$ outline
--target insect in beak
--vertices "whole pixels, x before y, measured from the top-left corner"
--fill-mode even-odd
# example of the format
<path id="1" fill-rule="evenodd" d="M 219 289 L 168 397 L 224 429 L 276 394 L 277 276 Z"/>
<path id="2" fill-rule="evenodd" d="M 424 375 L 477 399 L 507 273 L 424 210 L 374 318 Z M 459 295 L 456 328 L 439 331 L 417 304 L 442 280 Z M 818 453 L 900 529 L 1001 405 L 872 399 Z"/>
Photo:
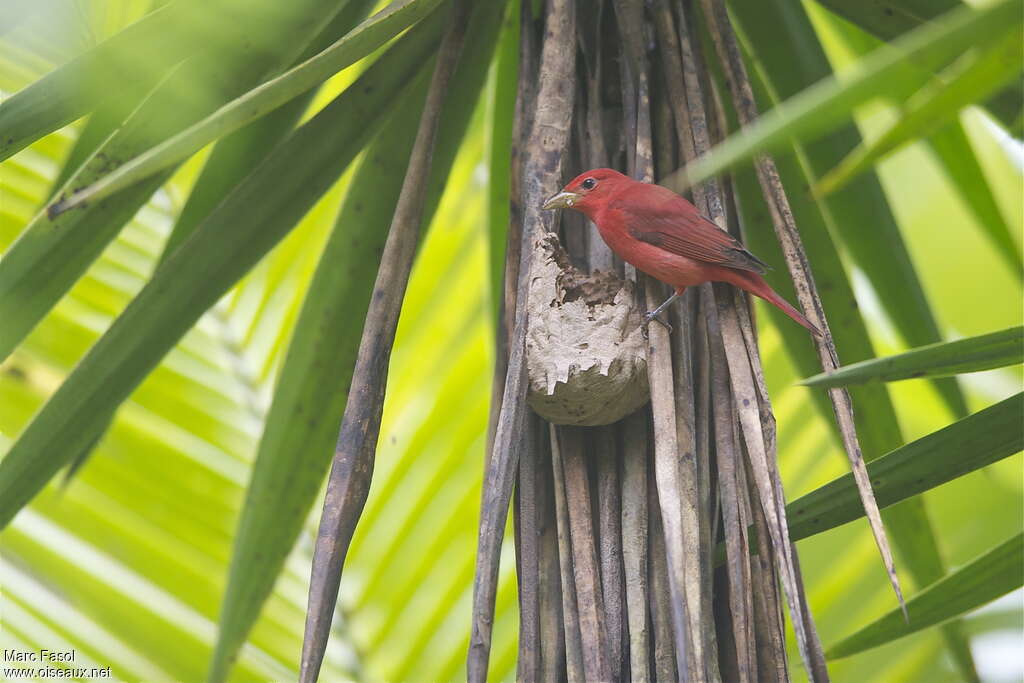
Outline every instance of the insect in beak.
<path id="1" fill-rule="evenodd" d="M 580 200 L 580 195 L 572 192 L 561 191 L 546 200 L 542 206 L 542 210 L 548 210 L 568 208 L 572 208 L 576 201 Z"/>

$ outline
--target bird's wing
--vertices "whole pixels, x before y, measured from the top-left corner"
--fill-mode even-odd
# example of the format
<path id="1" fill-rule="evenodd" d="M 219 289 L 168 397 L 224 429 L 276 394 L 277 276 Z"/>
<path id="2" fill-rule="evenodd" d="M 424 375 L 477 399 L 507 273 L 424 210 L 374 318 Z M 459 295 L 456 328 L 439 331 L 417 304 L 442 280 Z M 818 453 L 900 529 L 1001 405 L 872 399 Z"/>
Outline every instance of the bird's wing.
<path id="1" fill-rule="evenodd" d="M 670 252 L 696 260 L 764 274 L 768 266 L 751 253 L 736 239 L 699 213 L 693 205 L 683 198 L 664 188 L 647 185 L 658 190 L 654 192 L 647 192 L 647 196 L 619 198 L 613 207 L 621 212 L 630 234 L 635 238 Z"/>

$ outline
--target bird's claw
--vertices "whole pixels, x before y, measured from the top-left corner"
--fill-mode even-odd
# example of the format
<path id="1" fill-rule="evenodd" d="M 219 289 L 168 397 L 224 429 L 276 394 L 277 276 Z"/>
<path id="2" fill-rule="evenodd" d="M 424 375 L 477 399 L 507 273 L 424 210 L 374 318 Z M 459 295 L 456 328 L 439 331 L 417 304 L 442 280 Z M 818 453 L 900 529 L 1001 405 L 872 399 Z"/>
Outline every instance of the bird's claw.
<path id="1" fill-rule="evenodd" d="M 662 325 L 667 331 L 670 336 L 673 331 L 672 325 L 656 315 L 652 311 L 648 311 L 644 316 L 643 321 L 641 326 L 644 330 L 646 337 L 646 330 L 652 320 Z"/>

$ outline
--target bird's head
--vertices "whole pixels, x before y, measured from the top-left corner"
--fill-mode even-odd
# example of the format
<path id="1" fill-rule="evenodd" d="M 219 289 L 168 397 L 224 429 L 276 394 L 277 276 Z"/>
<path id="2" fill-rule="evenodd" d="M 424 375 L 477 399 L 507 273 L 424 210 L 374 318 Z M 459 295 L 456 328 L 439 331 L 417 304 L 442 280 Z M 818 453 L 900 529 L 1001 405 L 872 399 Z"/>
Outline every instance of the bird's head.
<path id="1" fill-rule="evenodd" d="M 547 210 L 569 208 L 588 214 L 617 192 L 622 189 L 623 185 L 632 182 L 628 177 L 612 169 L 601 168 L 591 170 L 581 174 L 568 183 L 562 190 L 545 201 L 541 208 Z"/>

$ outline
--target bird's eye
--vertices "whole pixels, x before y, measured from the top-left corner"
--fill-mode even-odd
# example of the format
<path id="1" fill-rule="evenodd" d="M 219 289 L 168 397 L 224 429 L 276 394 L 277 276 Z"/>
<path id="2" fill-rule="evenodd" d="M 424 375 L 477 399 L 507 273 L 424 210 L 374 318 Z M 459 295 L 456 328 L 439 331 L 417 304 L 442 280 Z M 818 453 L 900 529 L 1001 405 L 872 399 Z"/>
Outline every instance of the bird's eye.
<path id="1" fill-rule="evenodd" d="M 587 190 L 591 190 L 596 186 L 597 182 L 594 178 L 586 178 L 581 185 L 583 189 Z"/>

